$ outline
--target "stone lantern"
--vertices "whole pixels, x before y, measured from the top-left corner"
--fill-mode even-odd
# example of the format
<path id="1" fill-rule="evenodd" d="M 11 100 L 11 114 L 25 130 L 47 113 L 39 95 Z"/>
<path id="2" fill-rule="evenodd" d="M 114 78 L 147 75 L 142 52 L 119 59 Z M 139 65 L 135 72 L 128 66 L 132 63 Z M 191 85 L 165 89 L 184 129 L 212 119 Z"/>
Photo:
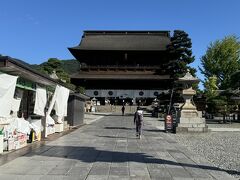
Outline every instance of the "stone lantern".
<path id="1" fill-rule="evenodd" d="M 180 119 L 176 129 L 176 132 L 207 132 L 207 128 L 205 120 L 205 118 L 202 118 L 202 112 L 199 111 L 198 112 L 196 107 L 193 103 L 193 95 L 197 94 L 196 93 L 196 91 L 192 89 L 192 84 L 195 83 L 199 83 L 199 79 L 196 78 L 191 75 L 189 70 L 188 70 L 185 76 L 181 78 L 178 79 L 178 83 L 182 84 L 184 89 L 182 91 L 182 96 L 184 99 L 185 103 L 181 106 L 180 111 Z"/>

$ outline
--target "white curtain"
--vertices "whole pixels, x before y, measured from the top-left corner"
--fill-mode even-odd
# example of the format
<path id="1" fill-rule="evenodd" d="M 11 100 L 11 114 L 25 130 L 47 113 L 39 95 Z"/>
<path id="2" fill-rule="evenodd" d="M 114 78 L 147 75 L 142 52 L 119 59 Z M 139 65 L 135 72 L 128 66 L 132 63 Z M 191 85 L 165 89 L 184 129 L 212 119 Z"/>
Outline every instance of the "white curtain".
<path id="1" fill-rule="evenodd" d="M 52 118 L 50 116 L 51 110 L 52 112 L 53 106 L 54 106 L 55 111 L 56 109 L 56 114 L 58 117 L 57 121 L 58 123 L 62 123 L 62 118 L 67 115 L 67 106 L 69 94 L 69 89 L 65 88 L 66 87 L 59 86 L 57 85 L 48 110 L 46 119 L 46 123 L 49 124 L 54 124 L 54 122 Z M 55 107 L 54 105 L 55 104 Z"/>
<path id="2" fill-rule="evenodd" d="M 69 89 L 66 88 L 61 86 L 58 91 L 58 92 L 55 105 L 54 109 L 56 110 L 56 115 L 60 117 L 68 116 L 67 115 L 67 106 L 69 94 Z"/>
<path id="3" fill-rule="evenodd" d="M 55 89 L 55 91 L 51 100 L 50 104 L 48 108 L 48 110 L 46 114 L 46 127 L 49 123 L 50 125 L 55 124 L 54 120 L 53 119 L 50 115 L 51 112 L 55 103 L 59 88 L 58 84 Z"/>
<path id="4" fill-rule="evenodd" d="M 21 99 L 19 98 L 17 99 L 13 98 L 12 103 L 11 110 L 14 112 L 18 112 L 20 107 Z"/>
<path id="5" fill-rule="evenodd" d="M 38 115 L 45 116 L 44 110 L 47 102 L 47 98 L 46 89 L 39 86 L 37 86 L 36 91 L 36 96 L 35 100 L 34 113 Z"/>
<path id="6" fill-rule="evenodd" d="M 8 117 L 10 116 L 10 112 L 12 108 L 12 104 L 15 90 L 16 86 L 16 82 L 18 77 L 6 74 L 0 74 L 0 117 Z"/>

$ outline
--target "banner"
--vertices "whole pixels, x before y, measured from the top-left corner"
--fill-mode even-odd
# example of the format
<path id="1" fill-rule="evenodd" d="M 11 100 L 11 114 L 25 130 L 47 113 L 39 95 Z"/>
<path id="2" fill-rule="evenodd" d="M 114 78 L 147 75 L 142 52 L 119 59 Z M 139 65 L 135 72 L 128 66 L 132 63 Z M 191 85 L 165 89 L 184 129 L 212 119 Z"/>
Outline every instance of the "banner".
<path id="1" fill-rule="evenodd" d="M 8 117 L 10 116 L 10 112 L 12 108 L 12 104 L 14 96 L 14 94 L 16 86 L 16 82 L 18 77 L 6 74 L 0 74 L 0 117 Z"/>

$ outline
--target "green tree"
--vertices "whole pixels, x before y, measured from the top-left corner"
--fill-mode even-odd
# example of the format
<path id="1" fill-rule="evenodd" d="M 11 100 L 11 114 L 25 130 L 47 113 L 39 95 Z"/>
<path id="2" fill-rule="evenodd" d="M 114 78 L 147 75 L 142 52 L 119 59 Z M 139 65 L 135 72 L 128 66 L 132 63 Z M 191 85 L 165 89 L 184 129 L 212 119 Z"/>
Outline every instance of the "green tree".
<path id="1" fill-rule="evenodd" d="M 84 94 L 86 90 L 85 91 L 85 87 L 81 86 L 79 86 L 76 88 L 76 92 Z"/>
<path id="2" fill-rule="evenodd" d="M 70 83 L 70 79 L 69 74 L 73 74 L 79 71 L 79 62 L 76 60 L 60 60 L 56 58 L 49 58 L 48 61 L 43 63 L 39 65 L 31 65 L 32 68 L 41 72 L 45 74 L 50 75 L 54 73 L 58 76 L 59 80 L 65 83 L 65 86 L 72 90 L 76 90 L 76 86 Z"/>
<path id="3" fill-rule="evenodd" d="M 171 43 L 168 47 L 168 49 L 170 56 L 171 61 L 170 62 L 169 66 L 172 73 L 172 76 L 176 78 L 181 77 L 187 72 L 187 69 L 190 69 L 191 74 L 194 76 L 196 71 L 195 69 L 190 67 L 189 64 L 193 62 L 195 58 L 194 57 L 192 54 L 192 44 L 191 39 L 190 39 L 188 34 L 185 32 L 181 30 L 175 30 L 173 35 L 171 38 Z"/>
<path id="4" fill-rule="evenodd" d="M 55 72 L 59 79 L 67 83 L 70 83 L 70 78 L 68 73 L 66 73 L 62 67 L 62 63 L 61 60 L 60 60 L 56 58 L 52 58 L 48 59 L 48 61 L 40 65 L 42 70 L 48 74 L 50 75 L 51 74 Z"/>
<path id="5" fill-rule="evenodd" d="M 217 77 L 215 76 L 211 76 L 213 77 L 208 77 L 210 78 L 206 81 L 205 81 L 204 85 L 205 89 L 205 94 L 208 100 L 209 99 L 216 97 L 218 94 L 216 90 L 218 90 L 217 83 Z"/>
<path id="6" fill-rule="evenodd" d="M 231 73 L 230 80 L 230 86 L 232 89 L 236 89 L 240 87 L 240 71 L 238 71 L 234 72 L 232 75 Z"/>
<path id="7" fill-rule="evenodd" d="M 73 74 L 79 72 L 80 68 L 80 64 L 79 61 L 78 61 L 74 59 L 70 59 L 68 60 L 61 60 L 61 66 L 64 70 L 66 72 L 69 74 Z"/>
<path id="8" fill-rule="evenodd" d="M 239 42 L 237 37 L 232 35 L 233 36 L 228 36 L 221 40 L 218 40 L 210 44 L 210 46 L 208 47 L 205 55 L 201 57 L 201 60 L 202 68 L 199 67 L 200 71 L 206 78 L 205 82 L 206 81 L 211 77 L 216 76 L 217 78 L 217 87 L 220 89 L 225 89 L 229 88 L 230 84 L 230 78 L 231 74 L 239 70 L 240 64 L 240 42 Z"/>

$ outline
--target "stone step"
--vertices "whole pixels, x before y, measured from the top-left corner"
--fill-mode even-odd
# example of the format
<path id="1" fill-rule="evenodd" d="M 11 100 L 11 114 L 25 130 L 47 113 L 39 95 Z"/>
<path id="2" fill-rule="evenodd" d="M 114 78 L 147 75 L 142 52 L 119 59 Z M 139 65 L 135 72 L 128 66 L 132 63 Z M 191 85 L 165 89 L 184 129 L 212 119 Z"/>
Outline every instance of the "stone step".
<path id="1" fill-rule="evenodd" d="M 193 128 L 189 127 L 176 127 L 176 133 L 193 133 L 198 132 L 196 133 L 203 132 L 208 132 L 209 131 L 207 127 L 197 127 Z"/>
<path id="2" fill-rule="evenodd" d="M 206 124 L 204 123 L 179 123 L 178 126 L 179 127 L 195 128 L 202 128 L 206 127 Z"/>

